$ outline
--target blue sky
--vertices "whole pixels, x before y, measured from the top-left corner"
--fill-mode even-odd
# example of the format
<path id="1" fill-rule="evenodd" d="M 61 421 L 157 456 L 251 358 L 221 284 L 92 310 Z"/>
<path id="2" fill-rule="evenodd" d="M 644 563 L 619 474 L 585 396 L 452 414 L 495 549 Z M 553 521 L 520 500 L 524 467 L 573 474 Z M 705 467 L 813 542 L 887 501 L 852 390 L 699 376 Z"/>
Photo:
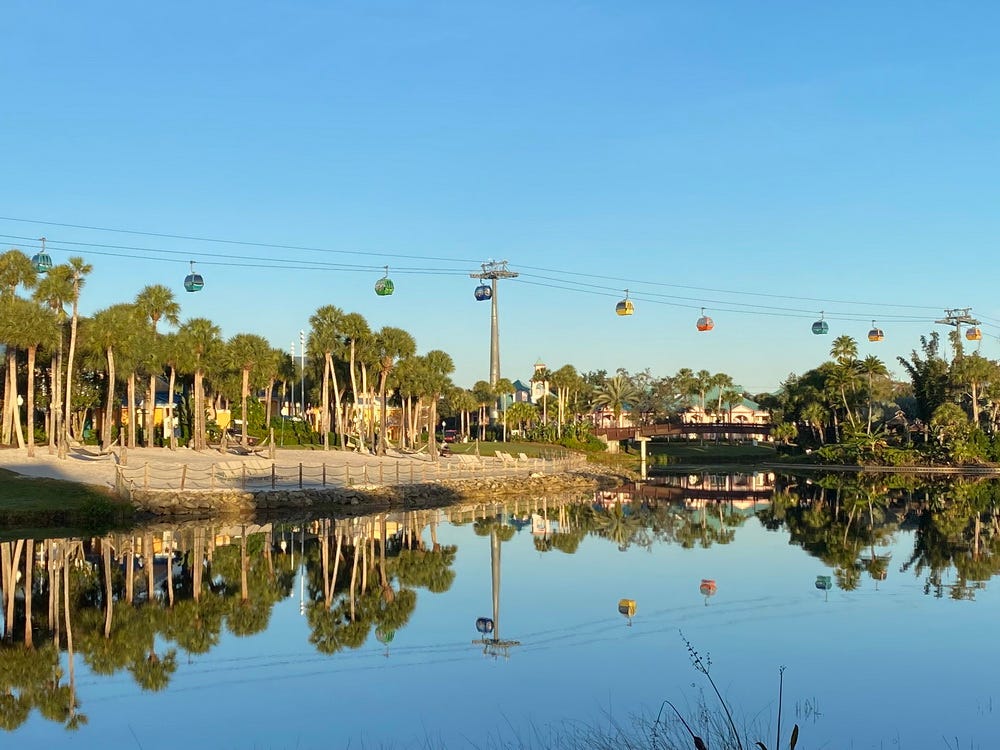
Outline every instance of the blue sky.
<path id="1" fill-rule="evenodd" d="M 475 302 L 470 274 L 486 259 L 506 259 L 522 276 L 500 286 L 502 375 L 527 379 L 533 363 L 671 374 L 681 367 L 728 372 L 752 392 L 774 389 L 785 376 L 822 362 L 834 335 L 847 332 L 894 369 L 947 307 L 969 307 L 984 321 L 981 353 L 997 357 L 1000 309 L 994 287 L 1000 93 L 994 4 L 558 2 L 368 2 L 236 2 L 152 4 L 13 2 L 5 4 L 0 67 L 4 177 L 0 192 L 0 245 L 33 251 L 44 234 L 55 262 L 80 253 L 95 266 L 81 302 L 85 313 L 131 298 L 146 283 L 175 287 L 185 317 L 210 316 L 228 335 L 257 331 L 286 351 L 318 306 L 332 304 L 364 314 L 373 326 L 400 325 L 415 334 L 420 351 L 443 348 L 456 359 L 455 381 L 464 387 L 488 376 L 489 304 Z M 206 278 L 205 291 L 186 295 L 181 285 L 191 258 Z M 377 298 L 371 289 L 386 264 L 397 287 L 393 297 Z M 637 314 L 618 319 L 612 309 L 628 287 Z M 832 335 L 812 336 L 808 327 L 824 309 Z M 221 239 L 258 245 L 203 242 L 106 230 Z M 710 334 L 694 330 L 702 306 L 716 321 Z M 887 333 L 880 345 L 864 339 L 873 318 Z"/>

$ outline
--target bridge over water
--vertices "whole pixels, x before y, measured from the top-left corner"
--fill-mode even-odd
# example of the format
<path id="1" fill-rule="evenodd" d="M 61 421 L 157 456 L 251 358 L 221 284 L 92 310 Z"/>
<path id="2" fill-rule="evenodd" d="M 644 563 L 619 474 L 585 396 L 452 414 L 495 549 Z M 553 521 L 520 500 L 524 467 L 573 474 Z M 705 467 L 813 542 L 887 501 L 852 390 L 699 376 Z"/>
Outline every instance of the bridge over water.
<path id="1" fill-rule="evenodd" d="M 609 441 L 634 440 L 640 438 L 703 436 L 707 435 L 720 436 L 753 435 L 769 436 L 772 429 L 771 424 L 752 424 L 740 422 L 719 422 L 715 423 L 688 423 L 676 424 L 670 423 L 647 425 L 636 427 L 599 427 L 594 429 L 594 434 L 605 438 Z"/>

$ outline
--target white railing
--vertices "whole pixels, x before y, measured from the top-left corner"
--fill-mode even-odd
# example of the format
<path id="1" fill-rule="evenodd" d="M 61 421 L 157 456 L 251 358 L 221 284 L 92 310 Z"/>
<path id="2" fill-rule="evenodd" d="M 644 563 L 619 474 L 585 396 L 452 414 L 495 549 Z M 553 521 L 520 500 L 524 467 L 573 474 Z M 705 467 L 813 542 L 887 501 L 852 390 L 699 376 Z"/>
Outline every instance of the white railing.
<path id="1" fill-rule="evenodd" d="M 534 474 L 550 475 L 562 473 L 583 466 L 586 458 L 577 454 L 550 458 L 506 458 L 455 456 L 438 461 L 420 460 L 399 461 L 390 459 L 366 462 L 361 465 L 346 463 L 306 463 L 288 464 L 252 457 L 201 464 L 182 463 L 169 465 L 156 463 L 117 466 L 116 484 L 119 490 L 216 490 L 239 489 L 255 491 L 391 485 L 527 476 Z"/>

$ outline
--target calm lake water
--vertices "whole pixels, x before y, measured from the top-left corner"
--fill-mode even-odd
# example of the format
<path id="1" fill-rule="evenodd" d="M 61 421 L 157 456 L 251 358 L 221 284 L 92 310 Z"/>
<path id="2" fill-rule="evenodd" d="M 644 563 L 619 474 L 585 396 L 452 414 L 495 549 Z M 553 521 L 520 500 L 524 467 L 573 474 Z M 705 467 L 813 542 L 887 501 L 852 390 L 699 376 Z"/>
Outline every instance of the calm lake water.
<path id="1" fill-rule="evenodd" d="M 620 492 L 341 519 L 313 518 L 246 526 L 217 523 L 160 524 L 98 538 L 32 540 L 31 648 L 25 648 L 25 541 L 4 541 L 3 642 L 0 646 L 0 730 L 21 747 L 254 748 L 490 746 L 573 721 L 601 726 L 643 712 L 656 714 L 664 698 L 693 713 L 706 681 L 692 666 L 684 639 L 711 661 L 711 673 L 740 718 L 774 725 L 779 667 L 785 666 L 784 725 L 801 724 L 800 748 L 992 747 L 1000 727 L 995 676 L 1000 598 L 991 578 L 1000 570 L 999 486 L 985 482 L 939 482 L 926 488 L 881 478 L 833 477 L 809 480 L 759 474 L 733 477 L 673 476 Z M 618 610 L 622 598 L 637 603 L 632 621 Z"/>

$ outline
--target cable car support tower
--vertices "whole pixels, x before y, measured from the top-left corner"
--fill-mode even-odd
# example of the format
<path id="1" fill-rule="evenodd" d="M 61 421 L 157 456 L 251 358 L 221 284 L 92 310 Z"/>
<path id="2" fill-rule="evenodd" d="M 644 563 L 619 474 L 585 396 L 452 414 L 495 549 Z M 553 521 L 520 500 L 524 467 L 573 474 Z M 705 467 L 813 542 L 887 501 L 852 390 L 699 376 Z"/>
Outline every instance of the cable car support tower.
<path id="1" fill-rule="evenodd" d="M 945 317 L 935 321 L 936 324 L 949 325 L 955 328 L 957 339 L 961 339 L 963 325 L 967 325 L 973 327 L 970 332 L 974 331 L 978 334 L 978 327 L 982 323 L 970 315 L 971 308 L 944 309 Z M 976 337 L 966 335 L 971 340 L 977 340 Z M 981 334 L 977 337 L 981 339 Z"/>
<path id="2" fill-rule="evenodd" d="M 498 261 L 490 260 L 480 265 L 483 270 L 479 273 L 470 274 L 470 278 L 491 281 L 491 337 L 489 382 L 491 386 L 495 386 L 500 378 L 500 364 L 498 318 L 497 283 L 498 279 L 509 279 L 519 277 L 518 273 L 508 269 L 508 260 Z"/>

